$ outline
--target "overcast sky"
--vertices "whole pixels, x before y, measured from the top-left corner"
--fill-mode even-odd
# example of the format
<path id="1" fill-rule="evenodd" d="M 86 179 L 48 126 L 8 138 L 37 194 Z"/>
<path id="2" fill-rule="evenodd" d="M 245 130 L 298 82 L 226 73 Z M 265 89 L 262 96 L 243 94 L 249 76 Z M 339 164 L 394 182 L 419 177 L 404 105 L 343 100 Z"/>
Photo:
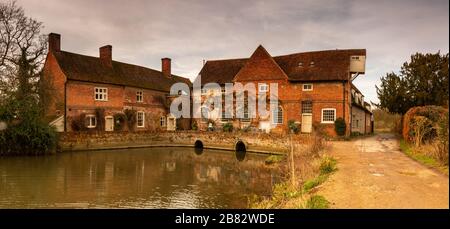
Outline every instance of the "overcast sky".
<path id="1" fill-rule="evenodd" d="M 365 94 L 367 100 L 378 102 L 374 85 L 379 83 L 379 78 L 387 72 L 398 71 L 403 62 L 409 60 L 411 54 L 418 52 L 436 52 L 447 53 L 449 49 L 449 0 L 397 1 L 393 0 L 385 1 L 362 0 L 350 1 L 315 0 L 277 1 L 202 1 L 186 0 L 182 1 L 108 0 L 18 0 L 18 4 L 23 7 L 28 15 L 44 23 L 44 33 L 55 32 L 62 35 L 62 50 L 89 55 L 98 56 L 98 47 L 110 43 L 113 47 L 113 59 L 124 62 L 136 64 L 160 70 L 162 57 L 172 57 L 172 73 L 194 79 L 202 67 L 202 60 L 249 57 L 259 44 L 263 45 L 272 56 L 308 51 L 332 49 L 365 48 L 367 52 L 366 74 L 358 77 L 355 81 L 356 86 Z"/>

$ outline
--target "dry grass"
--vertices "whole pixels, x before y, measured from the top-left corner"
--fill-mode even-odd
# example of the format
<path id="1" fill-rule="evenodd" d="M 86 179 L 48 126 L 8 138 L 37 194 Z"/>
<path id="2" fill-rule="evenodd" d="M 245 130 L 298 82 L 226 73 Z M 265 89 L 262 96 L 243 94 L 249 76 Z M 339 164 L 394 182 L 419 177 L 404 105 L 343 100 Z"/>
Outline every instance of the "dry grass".
<path id="1" fill-rule="evenodd" d="M 271 197 L 267 198 L 256 196 L 249 197 L 249 207 L 252 208 L 264 209 L 283 208 L 328 208 L 328 203 L 322 196 L 316 196 L 312 195 L 313 189 L 325 182 L 329 175 L 336 170 L 336 160 L 325 155 L 326 150 L 328 150 L 328 146 L 325 141 L 318 136 L 312 135 L 305 144 L 294 144 L 294 158 L 296 183 L 292 184 L 289 180 L 289 176 L 285 177 L 285 182 L 278 184 L 273 187 L 273 192 Z M 290 171 L 287 165 L 280 165 L 284 171 Z"/>
<path id="2" fill-rule="evenodd" d="M 438 142 L 428 143 L 429 144 L 424 144 L 418 147 L 415 147 L 404 140 L 400 140 L 400 146 L 401 150 L 408 156 L 413 159 L 427 166 L 438 170 L 445 174 L 449 175 L 449 170 L 448 161 L 449 157 L 448 155 L 448 151 L 444 152 L 438 150 L 439 146 Z"/>

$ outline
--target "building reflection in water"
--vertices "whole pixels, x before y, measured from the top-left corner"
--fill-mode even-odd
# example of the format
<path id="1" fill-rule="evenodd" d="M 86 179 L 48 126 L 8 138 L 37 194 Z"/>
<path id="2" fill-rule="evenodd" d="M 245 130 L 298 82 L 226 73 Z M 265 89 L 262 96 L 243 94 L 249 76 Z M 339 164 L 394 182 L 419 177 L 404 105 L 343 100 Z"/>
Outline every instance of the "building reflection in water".
<path id="1" fill-rule="evenodd" d="M 45 208 L 49 207 L 126 208 L 246 208 L 247 195 L 255 194 L 266 195 L 271 194 L 271 185 L 278 180 L 279 172 L 264 165 L 265 156 L 248 154 L 240 162 L 234 152 L 213 150 L 205 150 L 200 155 L 194 149 L 180 148 L 154 148 L 142 149 L 64 153 L 49 157 L 11 158 L 0 158 L 1 185 L 0 192 L 0 208 Z"/>

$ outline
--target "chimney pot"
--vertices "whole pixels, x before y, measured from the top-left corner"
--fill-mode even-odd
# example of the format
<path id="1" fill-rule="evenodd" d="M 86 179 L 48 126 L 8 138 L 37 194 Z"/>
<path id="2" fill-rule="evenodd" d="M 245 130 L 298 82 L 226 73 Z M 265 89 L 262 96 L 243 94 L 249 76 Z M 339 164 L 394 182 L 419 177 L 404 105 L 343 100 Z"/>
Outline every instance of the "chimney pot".
<path id="1" fill-rule="evenodd" d="M 111 45 L 107 45 L 99 48 L 100 59 L 103 64 L 109 67 L 112 67 L 112 47 Z"/>
<path id="2" fill-rule="evenodd" d="M 163 75 L 170 78 L 171 76 L 171 59 L 169 58 L 163 58 L 161 59 L 162 65 L 162 71 Z"/>
<path id="3" fill-rule="evenodd" d="M 48 47 L 50 52 L 59 52 L 61 50 L 60 47 L 61 35 L 56 33 L 50 33 L 48 36 Z"/>

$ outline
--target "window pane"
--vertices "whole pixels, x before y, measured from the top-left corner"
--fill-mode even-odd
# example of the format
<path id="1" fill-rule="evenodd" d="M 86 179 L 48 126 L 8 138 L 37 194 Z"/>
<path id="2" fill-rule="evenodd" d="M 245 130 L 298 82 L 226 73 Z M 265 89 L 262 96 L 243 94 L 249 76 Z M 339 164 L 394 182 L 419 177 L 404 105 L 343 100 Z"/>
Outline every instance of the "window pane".
<path id="1" fill-rule="evenodd" d="M 303 101 L 302 104 L 302 113 L 307 113 L 311 114 L 312 112 L 312 101 Z"/>
<path id="2" fill-rule="evenodd" d="M 332 122 L 335 121 L 335 110 L 331 110 L 329 109 L 327 110 L 323 110 L 322 115 L 322 121 L 328 122 Z"/>
<path id="3" fill-rule="evenodd" d="M 278 109 L 274 111 L 272 117 L 273 115 L 273 123 L 276 124 L 282 124 L 283 122 L 283 111 L 280 106 Z"/>

